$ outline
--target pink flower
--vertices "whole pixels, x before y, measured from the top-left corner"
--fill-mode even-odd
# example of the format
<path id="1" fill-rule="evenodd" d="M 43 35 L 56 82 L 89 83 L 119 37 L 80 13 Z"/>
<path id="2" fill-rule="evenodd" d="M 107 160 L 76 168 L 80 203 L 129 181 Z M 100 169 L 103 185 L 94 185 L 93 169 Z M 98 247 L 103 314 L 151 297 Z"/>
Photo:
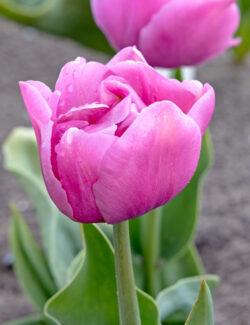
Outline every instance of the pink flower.
<path id="1" fill-rule="evenodd" d="M 188 65 L 196 65 L 213 58 L 224 52 L 229 47 L 238 45 L 240 39 L 233 39 L 233 35 L 237 29 L 240 19 L 239 10 L 235 3 L 238 0 L 91 0 L 92 9 L 96 23 L 102 30 L 107 37 L 111 44 L 116 49 L 120 49 L 126 46 L 135 45 L 140 49 L 150 65 L 170 68 Z"/>
<path id="2" fill-rule="evenodd" d="M 52 199 L 60 210 L 75 221 L 88 223 L 101 222 L 116 223 L 139 216 L 167 202 L 181 191 L 189 182 L 196 168 L 200 152 L 202 135 L 208 125 L 214 109 L 214 90 L 207 83 L 204 87 L 199 81 L 185 81 L 169 80 L 164 78 L 148 65 L 139 51 L 130 47 L 121 51 L 106 65 L 95 62 L 86 63 L 85 59 L 79 58 L 64 65 L 53 92 L 43 83 L 36 81 L 20 82 L 21 92 L 36 134 L 39 149 L 42 170 L 47 189 Z"/>

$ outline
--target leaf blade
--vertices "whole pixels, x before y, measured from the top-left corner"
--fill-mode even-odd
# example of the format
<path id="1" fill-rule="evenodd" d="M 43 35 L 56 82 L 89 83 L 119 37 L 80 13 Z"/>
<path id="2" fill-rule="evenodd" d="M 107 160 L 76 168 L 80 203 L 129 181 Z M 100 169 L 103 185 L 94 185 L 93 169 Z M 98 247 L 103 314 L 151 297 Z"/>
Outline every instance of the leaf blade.
<path id="1" fill-rule="evenodd" d="M 56 289 L 54 282 L 49 270 L 45 257 L 36 242 L 27 226 L 18 210 L 12 205 L 12 216 L 10 232 L 10 240 L 12 251 L 14 255 L 14 266 L 17 276 L 22 287 L 30 299 L 35 308 L 42 313 L 46 301 L 55 293 Z"/>

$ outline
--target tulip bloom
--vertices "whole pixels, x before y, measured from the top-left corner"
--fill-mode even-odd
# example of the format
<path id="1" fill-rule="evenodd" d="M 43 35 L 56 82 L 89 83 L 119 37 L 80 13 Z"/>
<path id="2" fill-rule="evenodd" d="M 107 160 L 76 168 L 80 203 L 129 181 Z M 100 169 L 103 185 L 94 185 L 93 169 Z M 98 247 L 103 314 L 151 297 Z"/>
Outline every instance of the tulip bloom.
<path id="1" fill-rule="evenodd" d="M 178 67 L 188 65 L 196 65 L 211 59 L 223 53 L 226 49 L 239 43 L 240 39 L 233 39 L 233 36 L 239 24 L 240 18 L 239 10 L 235 3 L 238 0 L 122 0 L 91 0 L 93 14 L 97 24 L 102 30 L 107 37 L 114 49 L 120 49 L 126 46 L 132 45 L 136 45 L 151 65 L 156 66 L 170 68 Z"/>
<path id="2" fill-rule="evenodd" d="M 60 210 L 73 220 L 86 223 L 99 222 L 107 222 L 113 224 L 139 216 L 167 202 L 181 191 L 189 182 L 196 168 L 199 158 L 202 136 L 211 118 L 214 107 L 214 90 L 207 83 L 204 87 L 199 81 L 179 81 L 166 79 L 149 66 L 136 48 L 126 48 L 119 53 L 106 65 L 95 62 L 86 63 L 85 59 L 79 58 L 66 64 L 62 69 L 53 93 L 44 83 L 36 81 L 20 82 L 21 92 L 35 131 L 39 149 L 42 172 L 50 196 Z"/>

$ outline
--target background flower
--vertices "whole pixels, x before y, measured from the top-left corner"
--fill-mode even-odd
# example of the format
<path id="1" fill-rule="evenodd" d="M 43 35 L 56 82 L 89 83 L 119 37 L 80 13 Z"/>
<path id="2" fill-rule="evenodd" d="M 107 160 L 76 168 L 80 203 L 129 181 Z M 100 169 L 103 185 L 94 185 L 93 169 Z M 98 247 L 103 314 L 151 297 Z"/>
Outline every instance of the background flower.
<path id="1" fill-rule="evenodd" d="M 102 30 L 114 48 L 119 49 L 129 45 L 136 45 L 142 52 L 149 64 L 156 66 L 171 68 L 186 65 L 196 65 L 208 60 L 220 54 L 230 47 L 235 46 L 239 43 L 240 39 L 233 39 L 233 35 L 237 29 L 240 19 L 239 10 L 235 3 L 237 0 L 166 0 L 96 0 L 92 0 L 92 10 L 97 24 Z"/>

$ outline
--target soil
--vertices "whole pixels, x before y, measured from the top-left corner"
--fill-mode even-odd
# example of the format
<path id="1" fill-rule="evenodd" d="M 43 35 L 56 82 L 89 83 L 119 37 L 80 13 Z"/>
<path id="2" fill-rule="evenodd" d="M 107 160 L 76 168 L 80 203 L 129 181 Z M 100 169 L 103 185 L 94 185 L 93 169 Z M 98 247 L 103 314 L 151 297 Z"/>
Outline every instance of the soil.
<path id="1" fill-rule="evenodd" d="M 196 241 L 203 260 L 208 273 L 218 273 L 222 280 L 220 285 L 214 296 L 216 324 L 249 325 L 250 301 L 250 152 L 250 60 L 243 65 L 232 65 L 231 55 L 227 54 L 199 68 L 198 77 L 201 81 L 210 83 L 214 86 L 217 96 L 216 112 L 211 125 L 215 154 L 215 162 L 213 167 L 206 177 L 203 194 L 203 203 Z M 29 126 L 30 122 L 19 93 L 17 82 L 21 80 L 31 79 L 40 80 L 53 86 L 62 65 L 66 62 L 78 56 L 83 56 L 90 60 L 106 61 L 102 55 L 90 51 L 71 41 L 41 33 L 33 29 L 21 26 L 0 18 L 0 117 L 0 145 L 15 126 Z M 32 229 L 36 229 L 32 206 L 13 177 L 5 172 L 2 167 L 2 156 L 0 153 L 0 221 L 0 324 L 9 320 L 32 313 L 33 309 L 20 290 L 12 270 L 7 268 L 1 262 L 5 254 L 9 252 L 8 239 L 9 209 L 8 204 L 10 199 L 16 202 L 24 214 Z"/>

